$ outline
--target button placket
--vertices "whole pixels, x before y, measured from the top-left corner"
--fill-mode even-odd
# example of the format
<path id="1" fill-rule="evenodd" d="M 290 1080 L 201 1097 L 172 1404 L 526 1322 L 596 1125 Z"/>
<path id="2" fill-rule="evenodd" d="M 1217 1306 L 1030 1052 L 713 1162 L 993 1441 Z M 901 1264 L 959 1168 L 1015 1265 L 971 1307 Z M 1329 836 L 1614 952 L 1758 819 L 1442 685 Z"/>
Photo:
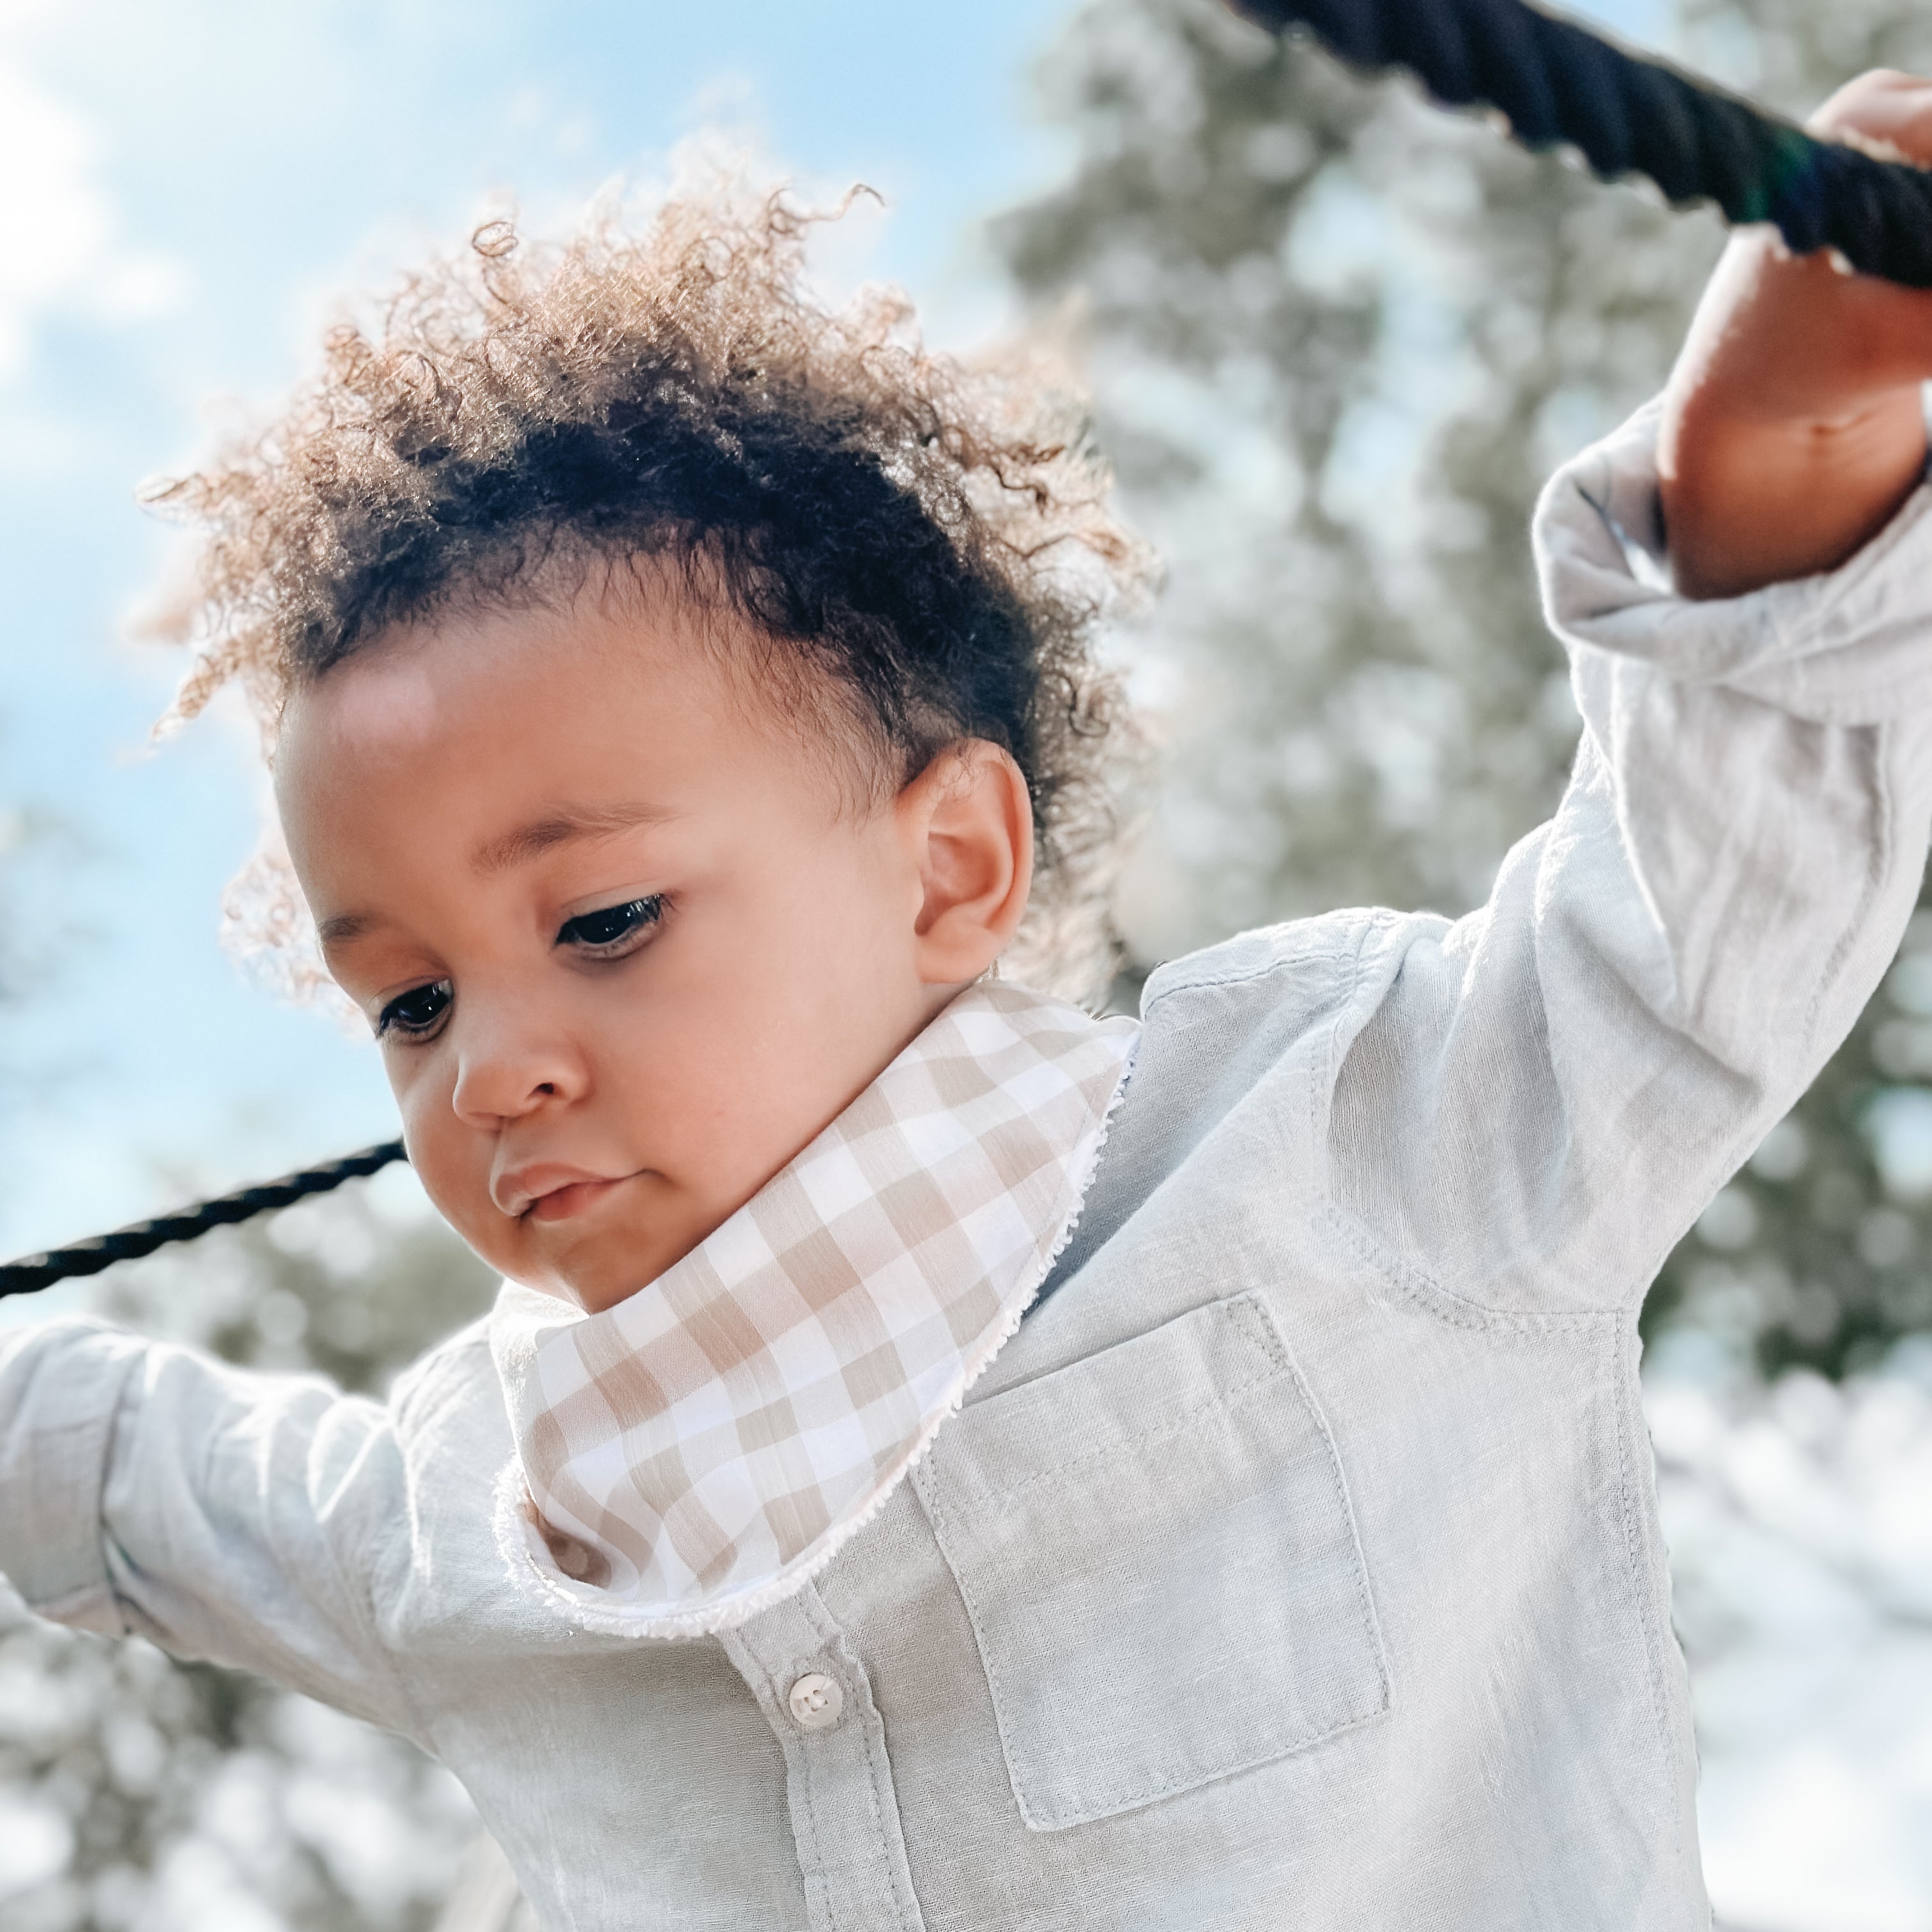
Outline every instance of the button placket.
<path id="1" fill-rule="evenodd" d="M 789 1808 L 813 1932 L 920 1932 L 923 1921 L 911 1886 L 884 1733 L 863 1665 L 814 1588 L 806 1589 L 720 1637 L 726 1652 L 752 1690 L 784 1752 Z"/>

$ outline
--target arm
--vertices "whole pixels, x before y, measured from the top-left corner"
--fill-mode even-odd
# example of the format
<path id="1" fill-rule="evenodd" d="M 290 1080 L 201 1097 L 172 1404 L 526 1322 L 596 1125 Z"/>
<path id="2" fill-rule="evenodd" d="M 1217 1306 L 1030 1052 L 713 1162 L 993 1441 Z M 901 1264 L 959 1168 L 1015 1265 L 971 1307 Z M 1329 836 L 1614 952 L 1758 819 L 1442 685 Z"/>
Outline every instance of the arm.
<path id="1" fill-rule="evenodd" d="M 1932 813 L 1932 514 L 1916 386 L 1907 434 L 1896 410 L 1899 364 L 1875 352 L 1859 319 L 1897 296 L 1923 326 L 1930 301 L 1802 264 L 1734 256 L 1715 279 L 1667 398 L 1554 479 L 1538 512 L 1537 548 L 1550 622 L 1569 647 L 1584 730 L 1573 779 L 1555 819 L 1510 854 L 1487 905 L 1460 922 L 1405 921 L 1370 955 L 1361 1023 L 1337 1073 L 1330 1135 L 1336 1196 L 1384 1245 L 1467 1300 L 1510 1310 L 1630 1306 L 1715 1190 L 1807 1085 L 1882 976 L 1918 892 Z M 1871 399 L 1871 434 L 1819 435 L 1820 398 Z"/>
<path id="2" fill-rule="evenodd" d="M 1662 500 L 1678 586 L 1693 598 L 1728 596 L 1840 565 L 1885 524 L 1916 485 L 1925 463 L 1926 436 L 1921 384 L 1932 376 L 1932 291 L 1910 290 L 1841 272 L 1826 253 L 1794 259 L 1772 232 L 1760 230 L 1732 242 L 1700 305 L 1669 385 L 1658 454 Z M 1891 158 L 1932 164 L 1932 83 L 1882 70 L 1862 76 L 1834 95 L 1812 118 L 1813 130 L 1876 147 Z"/>
<path id="3" fill-rule="evenodd" d="M 406 1559 L 408 1516 L 398 1449 L 383 1409 L 309 1377 L 248 1374 L 176 1347 L 152 1344 L 86 1322 L 62 1322 L 0 1333 L 0 1569 L 40 1615 L 98 1632 L 145 1635 L 176 1656 L 247 1667 L 393 1729 L 414 1729 L 400 1685 L 376 1627 L 371 1592 L 388 1564 Z"/>
<path id="4" fill-rule="evenodd" d="M 1668 587 L 1655 460 L 1656 406 L 1554 478 L 1539 508 L 1535 536 L 1548 614 L 1569 649 L 1584 729 L 1571 781 L 1555 817 L 1508 855 L 1487 904 L 1458 922 L 1413 918 L 1386 927 L 1365 952 L 1360 1023 L 1336 1074 L 1330 1134 L 1331 1189 L 1384 1246 L 1465 1300 L 1500 1309 L 1632 1306 L 1706 1202 L 1809 1083 L 1878 985 L 1918 897 L 1932 818 L 1932 490 L 1917 489 L 1886 529 L 1838 572 L 1723 600 L 1688 601 Z"/>

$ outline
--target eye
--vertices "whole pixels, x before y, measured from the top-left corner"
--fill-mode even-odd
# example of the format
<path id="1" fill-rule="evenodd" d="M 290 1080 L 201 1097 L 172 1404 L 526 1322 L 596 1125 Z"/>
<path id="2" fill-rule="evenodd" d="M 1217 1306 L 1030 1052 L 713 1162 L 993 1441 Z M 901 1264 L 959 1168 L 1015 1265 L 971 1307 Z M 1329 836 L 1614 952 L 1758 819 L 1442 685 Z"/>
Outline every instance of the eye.
<path id="1" fill-rule="evenodd" d="M 453 986 L 447 979 L 412 988 L 389 1001 L 380 1011 L 375 1028 L 379 1038 L 393 1030 L 419 1036 L 432 1032 L 453 1000 Z"/>
<path id="2" fill-rule="evenodd" d="M 652 895 L 575 916 L 563 922 L 557 932 L 556 943 L 607 955 L 627 949 L 626 942 L 639 940 L 660 922 L 664 904 L 662 895 Z"/>

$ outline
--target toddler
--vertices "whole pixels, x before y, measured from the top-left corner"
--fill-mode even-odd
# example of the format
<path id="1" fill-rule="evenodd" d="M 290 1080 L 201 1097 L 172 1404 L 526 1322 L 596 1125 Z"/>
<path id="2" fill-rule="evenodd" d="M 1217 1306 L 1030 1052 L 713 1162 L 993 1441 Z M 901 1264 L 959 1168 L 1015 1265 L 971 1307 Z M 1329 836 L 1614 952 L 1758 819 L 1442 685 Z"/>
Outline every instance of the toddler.
<path id="1" fill-rule="evenodd" d="M 370 336 L 346 330 L 278 430 L 170 493 L 208 528 L 190 711 L 238 678 L 265 723 L 288 854 L 327 970 L 376 1034 L 424 1187 L 505 1283 L 492 1314 L 407 1372 L 385 1406 L 65 1320 L 0 1336 L 0 1566 L 40 1615 L 256 1670 L 410 1736 L 463 1779 L 545 1925 L 573 1932 L 1346 1928 L 1629 1932 L 1708 1924 L 1695 1845 L 1693 1745 L 1638 1400 L 1636 1310 L 1660 1259 L 1831 1052 L 1884 971 L 1917 892 L 1932 814 L 1932 525 L 1918 382 L 1932 371 L 1932 299 L 1735 242 L 1664 399 L 1556 478 L 1538 513 L 1537 553 L 1585 722 L 1571 786 L 1468 918 L 1349 911 L 1244 936 L 1156 971 L 1135 1022 L 1096 1020 L 1040 983 L 1049 962 L 1089 960 L 1118 702 L 1092 652 L 1110 595 L 1138 568 L 1078 438 L 1031 389 L 927 356 L 881 302 L 832 316 L 800 292 L 796 221 L 688 203 L 536 260 L 486 230 L 472 268 L 424 274 Z M 1874 75 L 1831 104 L 1826 123 L 1932 158 L 1932 85 Z"/>

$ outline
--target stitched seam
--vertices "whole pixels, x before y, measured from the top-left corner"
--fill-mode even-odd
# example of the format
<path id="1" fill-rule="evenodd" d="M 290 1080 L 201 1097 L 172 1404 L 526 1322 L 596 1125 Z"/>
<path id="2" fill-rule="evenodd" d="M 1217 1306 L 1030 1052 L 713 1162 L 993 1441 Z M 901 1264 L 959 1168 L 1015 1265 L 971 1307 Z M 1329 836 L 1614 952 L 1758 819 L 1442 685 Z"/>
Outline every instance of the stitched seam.
<path id="1" fill-rule="evenodd" d="M 1007 1721 L 1008 1694 L 1003 1685 L 978 1600 L 963 1570 L 949 1564 L 974 1630 L 993 1702 L 1006 1767 L 1022 1810 L 1045 1828 L 1056 1829 L 1133 1808 L 1178 1790 L 1190 1789 L 1312 1748 L 1376 1717 L 1390 1708 L 1389 1690 L 1372 1624 L 1366 1632 L 1377 1660 L 1378 1701 L 1372 1709 L 1348 1716 L 1324 1730 L 1210 1771 L 1180 1774 L 1124 1796 L 1112 1796 L 1098 1807 L 1075 1811 L 1041 1806 L 1034 1801 L 1031 1780 L 1015 1749 Z M 943 1545 L 946 1510 L 934 1485 L 928 1503 Z"/>
<path id="2" fill-rule="evenodd" d="M 1672 1765 L 1674 1753 L 1654 1614 L 1653 1594 L 1646 1575 L 1635 1493 L 1630 1427 L 1631 1394 L 1623 1384 L 1620 1360 L 1614 1358 L 1623 1339 L 1620 1332 L 1611 1336 L 1610 1387 L 1616 1420 L 1616 1438 L 1618 1466 L 1618 1500 L 1624 1540 L 1624 1552 L 1643 1640 L 1652 1712 L 1666 1770 Z M 1672 1846 L 1681 1862 L 1683 1854 L 1679 1806 L 1673 1791 L 1669 1796 Z"/>
<path id="3" fill-rule="evenodd" d="M 1400 1297 L 1448 1325 L 1470 1330 L 1527 1334 L 1588 1327 L 1616 1317 L 1616 1310 L 1545 1310 L 1522 1312 L 1492 1309 L 1455 1294 L 1387 1247 L 1374 1232 L 1335 1202 L 1330 1188 L 1322 1115 L 1324 1095 L 1332 1096 L 1340 1067 L 1341 1030 L 1346 1004 L 1328 1031 L 1322 1081 L 1311 1081 L 1308 1104 L 1310 1154 L 1320 1157 L 1316 1204 L 1322 1218 L 1362 1263 L 1376 1270 Z M 1374 922 L 1366 920 L 1352 964 L 1356 976 L 1348 990 L 1351 1000 L 1359 988 L 1361 955 Z"/>
<path id="4" fill-rule="evenodd" d="M 1394 1700 L 1387 1654 L 1370 1588 L 1359 1528 L 1334 1432 L 1306 1379 L 1290 1363 L 1290 1373 L 1319 1437 L 1335 1496 L 1348 1529 L 1352 1570 L 1355 1579 L 1359 1607 L 1376 1664 L 1381 1694 L 1378 1708 L 1388 1708 Z M 1274 1326 L 1264 1309 L 1262 1318 Z"/>
<path id="5" fill-rule="evenodd" d="M 853 1684 L 854 1708 L 851 1719 L 857 1724 L 860 1746 L 867 1770 L 866 1785 L 878 1850 L 896 1919 L 903 1932 L 916 1932 L 907 1917 L 896 1865 L 886 1826 L 881 1792 L 881 1777 L 890 1786 L 890 1773 L 874 1750 L 872 1727 L 876 1724 L 883 1743 L 883 1722 L 872 1696 L 868 1677 L 850 1646 L 844 1641 L 844 1630 L 824 1605 L 815 1589 L 808 1590 L 801 1604 L 818 1635 L 827 1660 L 844 1664 Z"/>
<path id="6" fill-rule="evenodd" d="M 824 1917 L 832 1932 L 838 1932 L 842 1922 L 836 1904 L 836 1888 L 830 1882 L 821 1846 L 823 1835 L 820 1828 L 812 1767 L 795 1727 L 791 1727 L 786 1755 L 796 1762 L 800 1772 L 808 1826 L 811 1832 L 813 1874 L 824 1906 Z"/>
<path id="7" fill-rule="evenodd" d="M 876 1776 L 866 1723 L 866 1711 L 855 1709 L 850 1715 L 859 1731 L 858 1742 L 867 1773 L 864 1781 L 874 1832 L 875 1846 L 881 1856 L 884 1852 L 884 1831 Z M 896 1886 L 890 1887 L 894 1895 L 895 1915 L 902 1927 L 904 1924 L 903 1912 L 896 1897 Z M 854 1702 L 859 1702 L 858 1686 L 855 1680 Z M 869 1706 L 869 1696 L 864 1701 Z"/>
<path id="8" fill-rule="evenodd" d="M 1304 963 L 1312 956 L 1306 952 L 1294 955 L 1272 956 L 1258 964 L 1242 968 L 1232 968 L 1215 974 L 1184 979 L 1162 986 L 1142 1007 L 1142 1017 L 1176 995 L 1245 984 L 1269 976 L 1292 965 Z"/>
<path id="9" fill-rule="evenodd" d="M 1012 1503 L 1042 1483 L 1060 1480 L 1096 1462 L 1110 1461 L 1120 1454 L 1145 1444 L 1196 1432 L 1221 1412 L 1292 1370 L 1290 1364 L 1279 1352 L 1279 1340 L 1264 1332 L 1261 1343 L 1273 1358 L 1271 1367 L 1228 1390 L 1219 1391 L 1169 1422 L 1156 1425 L 1137 1435 L 1040 1471 L 1010 1488 L 988 1492 L 988 1501 L 997 1506 Z M 1252 1312 L 1252 1297 L 1245 1296 L 1223 1306 L 1242 1309 L 1244 1317 Z"/>
<path id="10" fill-rule="evenodd" d="M 1335 1202 L 1331 1191 L 1322 1115 L 1324 1096 L 1332 1096 L 1342 1064 L 1342 1027 L 1347 1012 L 1346 1003 L 1328 1030 L 1322 1081 L 1310 1081 L 1308 1103 L 1309 1153 L 1318 1163 L 1316 1202 L 1320 1214 L 1360 1261 L 1382 1276 L 1401 1297 L 1450 1325 L 1468 1330 L 1531 1333 L 1542 1327 L 1587 1326 L 1614 1311 L 1540 1311 L 1530 1314 L 1490 1309 L 1454 1293 L 1384 1246 L 1375 1234 Z M 1354 976 L 1348 990 L 1351 1000 L 1359 989 L 1361 956 L 1376 921 L 1365 920 L 1352 965 Z"/>
<path id="11" fill-rule="evenodd" d="M 858 1714 L 860 1727 L 860 1744 L 868 1771 L 866 1783 L 880 1858 L 885 1868 L 884 1876 L 893 1904 L 895 1918 L 904 1932 L 913 1932 L 912 1923 L 908 1919 L 891 1841 L 886 1832 L 880 1784 L 885 1769 L 874 1748 L 872 1727 L 877 1724 L 883 1733 L 883 1724 L 870 1694 L 868 1682 L 858 1684 L 863 1696 L 865 1708 Z"/>
<path id="12" fill-rule="evenodd" d="M 1363 1261 L 1378 1270 L 1402 1296 L 1438 1318 L 1458 1328 L 1528 1332 L 1522 1324 L 1581 1323 L 1618 1316 L 1620 1308 L 1526 1312 L 1491 1308 L 1457 1294 L 1384 1246 L 1378 1235 L 1338 1205 L 1328 1192 L 1325 1160 L 1322 1166 L 1320 1204 L 1330 1224 Z M 1889 723 L 1874 727 L 1873 782 L 1879 805 L 1876 854 L 1864 893 L 1816 980 L 1807 1007 L 1801 1035 L 1805 1051 L 1810 1048 L 1826 996 L 1858 941 L 1890 866 L 1894 844 L 1893 792 L 1886 753 L 1892 734 Z M 1338 1016 L 1328 1033 L 1324 1082 L 1311 1084 L 1308 1107 L 1310 1151 L 1325 1151 L 1321 1117 L 1322 1095 L 1332 1091 L 1339 1072 L 1338 1048 L 1342 1016 Z M 1663 1244 L 1636 1275 L 1646 1290 L 1676 1244 L 1674 1239 Z M 1722 1167 L 1730 1170 L 1755 1143 L 1756 1136 L 1744 1132 L 1730 1142 Z M 1357 968 L 1370 927 L 1373 920 L 1365 920 L 1355 958 Z"/>
<path id="13" fill-rule="evenodd" d="M 1324 1196 L 1317 1204 L 1324 1220 L 1363 1264 L 1372 1269 L 1397 1296 L 1448 1325 L 1471 1331 L 1507 1334 L 1528 1337 L 1568 1332 L 1584 1332 L 1621 1319 L 1618 1309 L 1604 1309 L 1516 1311 L 1491 1308 L 1453 1293 L 1422 1270 L 1391 1252 L 1354 1218 Z"/>
<path id="14" fill-rule="evenodd" d="M 1031 1780 L 1017 1753 L 1008 1720 L 1009 1696 L 1002 1680 L 980 1602 L 969 1580 L 970 1563 L 956 1564 L 946 1550 L 950 1531 L 943 1486 L 929 1463 L 920 1471 L 917 1486 L 971 1624 L 988 1686 L 1004 1763 L 1023 1816 L 1042 1828 L 1055 1829 L 1127 1810 L 1177 1790 L 1190 1789 L 1295 1754 L 1372 1720 L 1390 1708 L 1392 1694 L 1378 1627 L 1370 1596 L 1358 1527 L 1328 1424 L 1294 1366 L 1265 1310 L 1252 1294 L 1240 1300 L 1260 1318 L 1273 1353 L 1279 1352 L 1283 1370 L 1299 1390 L 1323 1447 L 1329 1473 L 1348 1532 L 1359 1606 L 1365 1618 L 1364 1630 L 1375 1666 L 1378 1697 L 1373 1708 L 1346 1717 L 1325 1730 L 1210 1771 L 1178 1774 L 1124 1796 L 1113 1796 L 1099 1806 L 1073 1812 L 1036 1804 Z M 1250 1390 L 1270 1377 L 1257 1378 L 1243 1387 Z"/>
<path id="15" fill-rule="evenodd" d="M 1006 1768 L 1023 1814 L 1039 1815 L 1032 1802 L 1029 1782 L 1016 1762 L 1008 1726 L 1006 1696 L 978 1599 L 968 1580 L 968 1570 L 948 1561 L 947 1565 L 967 1610 L 987 1680 Z M 946 1511 L 941 1492 L 944 1486 L 934 1480 L 930 1462 L 919 1472 L 920 1492 L 926 1501 L 944 1555 L 946 1540 Z"/>
<path id="16" fill-rule="evenodd" d="M 858 1726 L 860 1749 L 866 1757 L 866 1796 L 872 1806 L 872 1820 L 899 1932 L 919 1932 L 923 1922 L 915 1900 L 912 1919 L 906 1916 L 906 1900 L 900 1886 L 900 1870 L 904 1864 L 904 1834 L 885 1828 L 885 1793 L 893 1790 L 890 1764 L 873 1745 L 873 1724 L 879 1726 L 879 1745 L 885 1742 L 885 1723 L 872 1695 L 872 1679 L 844 1634 L 844 1628 L 827 1608 L 817 1588 L 808 1588 L 800 1598 L 800 1604 L 818 1638 L 823 1657 L 852 1682 L 852 1723 Z M 898 1841 L 898 1858 L 892 1854 L 894 1839 Z M 907 1886 L 912 1883 L 912 1871 L 904 1872 Z M 809 1757 L 808 1747 L 800 1742 L 800 1752 Z M 896 1792 L 892 1812 L 898 1812 Z"/>
<path id="17" fill-rule="evenodd" d="M 1063 1829 L 1084 1822 L 1094 1822 L 1155 1802 L 1169 1794 L 1197 1788 L 1314 1748 L 1344 1732 L 1373 1720 L 1391 1708 L 1384 1688 L 1373 1708 L 1346 1717 L 1324 1730 L 1254 1754 L 1240 1760 L 1206 1769 L 1185 1772 L 1120 1796 L 1109 1797 L 1096 1807 L 1076 1810 L 1038 1814 L 1048 1829 Z"/>
<path id="18" fill-rule="evenodd" d="M 808 1910 L 812 1890 L 816 1889 L 830 1932 L 840 1932 L 842 1921 L 836 1901 L 836 1888 L 829 1882 L 824 1854 L 812 1762 L 784 1700 L 779 1694 L 770 1666 L 764 1666 L 767 1690 L 783 1724 L 783 1744 L 789 1776 L 795 1772 L 802 1787 L 808 1828 L 811 1835 L 811 1870 L 808 1876 Z M 794 1673 L 802 1659 L 788 1654 L 779 1670 L 787 1676 Z"/>
<path id="19" fill-rule="evenodd" d="M 1330 1431 L 1304 1381 L 1286 1360 L 1283 1366 L 1299 1394 L 1321 1444 L 1333 1494 L 1348 1532 L 1351 1567 L 1363 1628 L 1376 1668 L 1377 1696 L 1372 1708 L 1348 1716 L 1323 1731 L 1274 1749 L 1261 1750 L 1235 1763 L 1212 1770 L 1185 1772 L 1134 1790 L 1100 1808 L 1058 1814 L 1066 1826 L 1157 1800 L 1170 1792 L 1192 1788 L 1309 1748 L 1369 1720 L 1390 1708 L 1392 1698 L 1385 1656 L 1368 1590 L 1358 1532 Z M 1272 1334 L 1273 1323 L 1257 1305 L 1256 1311 Z M 1276 1348 L 1286 1349 L 1277 1334 L 1271 1336 Z"/>
<path id="20" fill-rule="evenodd" d="M 1894 799 L 1887 754 L 1893 734 L 1889 724 L 1882 724 L 1873 728 L 1873 775 L 1879 810 L 1875 854 L 1868 875 L 1867 887 L 1852 918 L 1835 945 L 1813 991 L 1804 1022 L 1804 1045 L 1810 1046 L 1828 990 L 1856 944 L 1891 864 L 1894 847 Z"/>
<path id="21" fill-rule="evenodd" d="M 1097 1461 L 1112 1461 L 1124 1453 L 1151 1443 L 1176 1440 L 1201 1432 L 1240 1399 L 1250 1394 L 1257 1388 L 1280 1379 L 1279 1373 L 1272 1372 L 1267 1376 L 1256 1378 L 1172 1424 L 1165 1425 L 1071 1462 L 1041 1471 L 1014 1489 L 993 1494 L 989 1499 L 994 1505 L 1010 1505 L 1042 1484 L 1062 1480 Z"/>
<path id="22" fill-rule="evenodd" d="M 1245 984 L 1294 966 L 1305 964 L 1316 955 L 1310 949 L 1286 954 L 1274 954 L 1258 964 L 1178 979 L 1161 986 L 1141 1007 L 1143 1020 L 1158 1006 L 1179 994 Z M 1407 916 L 1376 908 L 1359 915 L 1355 952 L 1358 958 L 1371 932 L 1393 928 Z"/>

